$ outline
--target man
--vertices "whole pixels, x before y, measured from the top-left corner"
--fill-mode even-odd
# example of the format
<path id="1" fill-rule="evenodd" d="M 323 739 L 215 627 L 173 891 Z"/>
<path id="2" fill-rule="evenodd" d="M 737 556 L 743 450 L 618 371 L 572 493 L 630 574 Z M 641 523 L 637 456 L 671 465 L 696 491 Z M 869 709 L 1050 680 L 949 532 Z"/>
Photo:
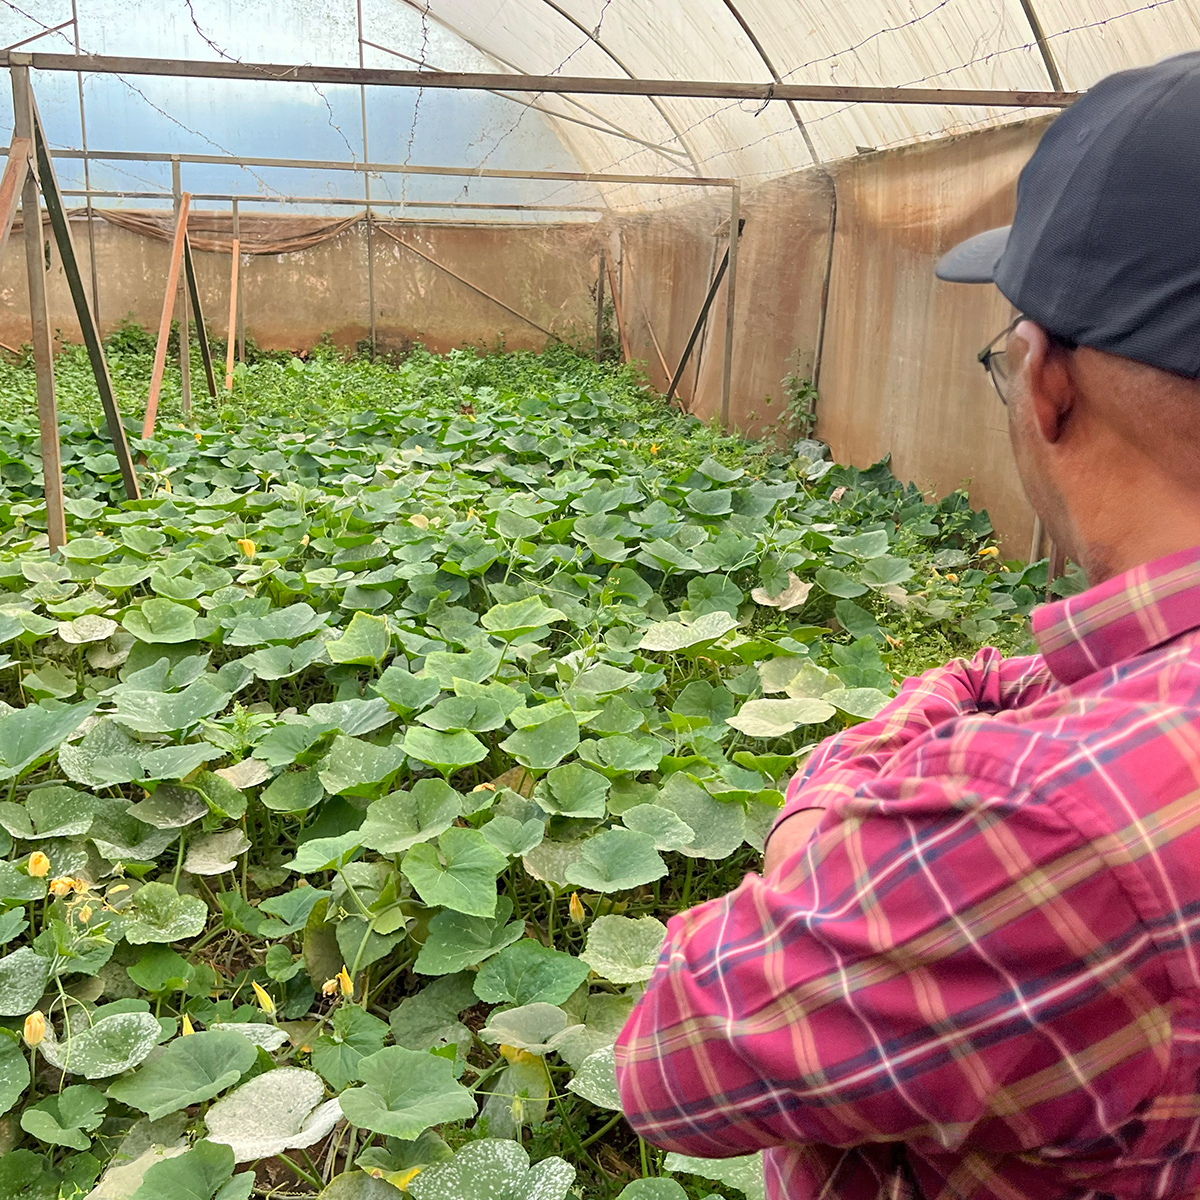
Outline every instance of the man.
<path id="1" fill-rule="evenodd" d="M 661 962 L 616 1046 L 625 1115 L 648 1141 L 695 1156 L 726 1157 L 764 1149 L 768 1197 L 864 1199 L 916 1194 L 931 1199 L 1175 1198 L 1200 1194 L 1200 220 L 1200 52 L 1104 80 L 1053 123 L 1021 177 L 1014 225 L 967 241 L 938 265 L 942 279 L 996 284 L 1021 315 L 982 359 L 1005 402 L 1020 478 L 1052 537 L 1086 573 L 1091 590 L 1033 614 L 1040 656 L 1004 661 L 992 649 L 910 681 L 882 714 L 821 744 L 794 781 L 768 844 L 763 878 L 751 874 L 734 893 L 673 918 Z"/>

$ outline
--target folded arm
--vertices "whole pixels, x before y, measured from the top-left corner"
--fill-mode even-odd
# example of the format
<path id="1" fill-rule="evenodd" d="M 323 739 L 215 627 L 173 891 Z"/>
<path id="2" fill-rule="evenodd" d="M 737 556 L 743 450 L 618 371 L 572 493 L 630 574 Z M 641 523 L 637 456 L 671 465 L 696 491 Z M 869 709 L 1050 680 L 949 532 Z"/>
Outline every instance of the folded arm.
<path id="1" fill-rule="evenodd" d="M 779 1145 L 810 1142 L 842 1147 L 897 1139 L 951 1150 L 966 1139 L 1002 1151 L 1106 1134 L 1119 1108 L 1152 1093 L 1162 1077 L 1163 1018 L 1146 986 L 1146 1012 L 1131 1009 L 1129 995 L 1103 985 L 1098 967 L 1137 927 L 1136 918 L 1110 872 L 1080 849 L 1080 833 L 1045 805 L 978 784 L 901 774 L 876 780 L 842 804 L 840 817 L 766 879 L 751 874 L 733 894 L 672 918 L 662 959 L 617 1044 L 618 1077 L 626 1116 L 641 1135 L 660 1146 L 703 1157 L 726 1157 Z M 1073 864 L 1069 895 L 1051 893 L 1067 862 Z"/>

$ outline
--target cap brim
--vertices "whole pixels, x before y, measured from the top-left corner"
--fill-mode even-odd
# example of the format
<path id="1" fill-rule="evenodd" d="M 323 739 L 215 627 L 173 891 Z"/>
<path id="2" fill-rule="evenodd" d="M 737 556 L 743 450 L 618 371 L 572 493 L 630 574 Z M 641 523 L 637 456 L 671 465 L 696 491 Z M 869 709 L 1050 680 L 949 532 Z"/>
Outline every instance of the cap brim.
<path id="1" fill-rule="evenodd" d="M 995 269 L 1006 248 L 1012 226 L 1005 226 L 979 234 L 961 243 L 942 257 L 936 268 L 936 277 L 944 281 L 962 283 L 993 283 Z"/>

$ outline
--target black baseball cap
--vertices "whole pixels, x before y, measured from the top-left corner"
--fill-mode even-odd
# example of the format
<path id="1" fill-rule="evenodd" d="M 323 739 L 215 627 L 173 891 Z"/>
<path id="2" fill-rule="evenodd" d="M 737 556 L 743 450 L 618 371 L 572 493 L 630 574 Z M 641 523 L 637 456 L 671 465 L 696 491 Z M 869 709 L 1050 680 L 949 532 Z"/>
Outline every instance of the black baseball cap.
<path id="1" fill-rule="evenodd" d="M 1148 67 L 1118 73 L 1103 79 L 1053 122 L 1020 175 L 1014 224 L 980 233 L 944 255 L 935 270 L 939 279 L 965 283 L 994 283 L 1019 311 L 1056 336 L 1191 378 L 1200 378 L 1200 52 L 1189 52 Z"/>

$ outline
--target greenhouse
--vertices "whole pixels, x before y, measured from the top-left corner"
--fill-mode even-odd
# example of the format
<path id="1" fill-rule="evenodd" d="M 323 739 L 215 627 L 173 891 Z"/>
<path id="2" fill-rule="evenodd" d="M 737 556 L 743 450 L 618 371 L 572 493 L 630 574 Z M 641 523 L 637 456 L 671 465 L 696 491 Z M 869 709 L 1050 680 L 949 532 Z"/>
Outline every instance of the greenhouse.
<path id="1" fill-rule="evenodd" d="M 1031 612 L 1085 592 L 1085 574 L 1026 499 L 1005 413 L 976 352 L 1018 315 L 1001 290 L 943 282 L 934 269 L 963 240 L 1014 221 L 1018 177 L 1052 124 L 1112 73 L 1147 67 L 1200 46 L 1200 0 L 257 0 L 0 0 L 0 121 L 7 131 L 0 208 L 0 839 L 0 1200 L 244 1200 L 251 1195 L 339 1200 L 775 1200 L 794 1193 L 758 1152 L 685 1154 L 640 1135 L 619 1082 L 617 1040 L 657 969 L 670 918 L 755 880 L 793 779 L 814 747 L 874 719 L 915 675 L 965 657 L 1032 654 Z"/>

